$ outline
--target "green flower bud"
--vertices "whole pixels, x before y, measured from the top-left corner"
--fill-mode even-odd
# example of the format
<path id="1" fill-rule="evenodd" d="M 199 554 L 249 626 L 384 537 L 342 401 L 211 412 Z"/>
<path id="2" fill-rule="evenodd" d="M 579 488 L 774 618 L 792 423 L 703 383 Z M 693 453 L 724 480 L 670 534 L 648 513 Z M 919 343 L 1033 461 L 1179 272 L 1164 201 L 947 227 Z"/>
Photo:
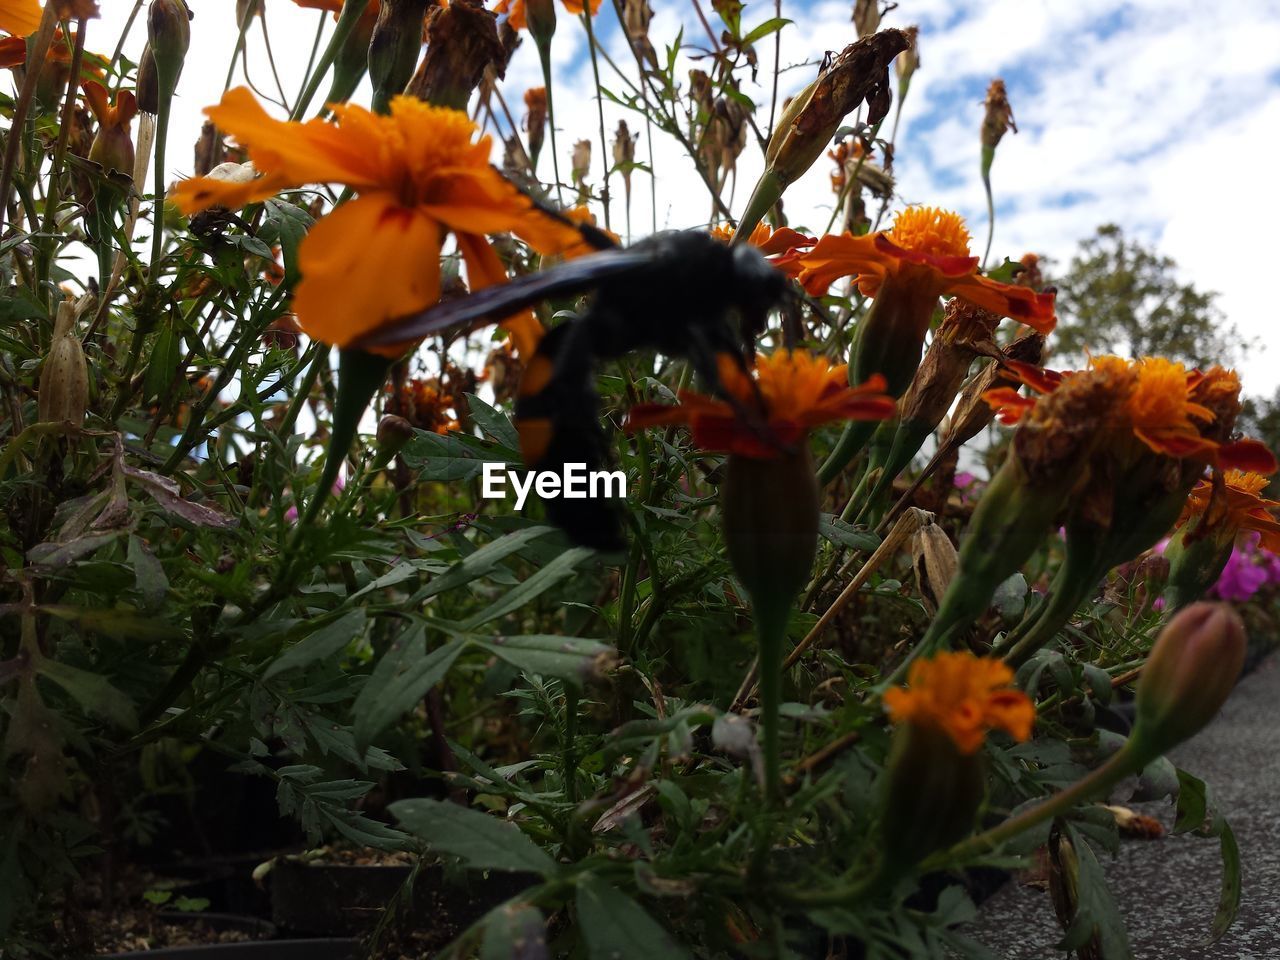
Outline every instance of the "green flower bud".
<path id="1" fill-rule="evenodd" d="M 154 58 L 160 97 L 172 97 L 176 87 L 190 43 L 191 34 L 190 27 L 191 13 L 183 0 L 152 0 L 148 16 L 148 42 Z"/>
<path id="2" fill-rule="evenodd" d="M 380 112 L 385 110 L 392 97 L 403 92 L 414 72 L 422 48 L 424 18 L 432 0 L 383 0 L 371 37 L 368 53 L 368 69 L 374 89 L 374 108 Z"/>
<path id="3" fill-rule="evenodd" d="M 1177 613 L 1159 634 L 1142 672 L 1137 688 L 1136 719 L 1131 742 L 1145 763 L 1165 752 L 1196 734 L 1214 718 L 1234 688 L 1243 667 L 1247 641 L 1242 621 L 1230 606 L 1219 603 L 1196 603 Z"/>
<path id="4" fill-rule="evenodd" d="M 984 779 L 981 753 L 963 754 L 950 736 L 938 726 L 905 723 L 896 728 L 884 778 L 884 789 L 881 796 L 880 847 L 883 859 L 880 869 L 880 884 L 886 884 L 909 871 L 925 857 L 966 837 L 973 829 L 975 817 L 984 795 Z"/>

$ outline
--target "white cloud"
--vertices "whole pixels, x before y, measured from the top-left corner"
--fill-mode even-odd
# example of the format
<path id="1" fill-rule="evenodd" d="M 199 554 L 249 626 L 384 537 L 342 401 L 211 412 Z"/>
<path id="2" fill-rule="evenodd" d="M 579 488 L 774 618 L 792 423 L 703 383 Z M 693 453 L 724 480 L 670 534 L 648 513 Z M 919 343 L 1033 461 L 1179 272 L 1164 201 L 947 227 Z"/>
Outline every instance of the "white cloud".
<path id="1" fill-rule="evenodd" d="M 951 206 L 969 215 L 975 237 L 985 238 L 985 201 L 978 172 L 982 88 L 992 76 L 1005 76 L 1021 130 L 1001 143 L 992 176 L 1001 209 L 994 253 L 1016 255 L 1031 248 L 1063 260 L 1098 223 L 1112 221 L 1156 243 L 1180 263 L 1187 280 L 1220 293 L 1223 309 L 1247 333 L 1267 342 L 1270 337 L 1272 257 L 1280 196 L 1274 185 L 1274 142 L 1280 121 L 1280 0 L 1128 0 L 905 0 L 885 21 L 890 25 L 920 24 L 922 64 L 905 105 L 896 170 L 901 200 Z M 187 172 L 200 121 L 197 108 L 219 99 L 236 30 L 230 0 L 191 0 L 197 17 L 166 163 L 174 176 Z M 582 31 L 573 18 L 562 15 L 554 46 L 561 171 L 567 177 L 569 149 L 577 138 L 600 139 L 594 89 Z M 656 145 L 658 227 L 685 227 L 705 222 L 711 211 L 707 193 L 678 144 L 659 133 Z M 783 66 L 813 61 L 853 40 L 848 2 L 791 3 L 782 12 L 797 22 L 783 32 Z M 318 16 L 285 0 L 266 0 L 274 53 L 287 92 L 294 94 L 309 54 Z M 825 159 L 788 193 L 785 206 L 793 221 L 819 230 L 827 222 L 831 200 Z M 709 42 L 689 3 L 659 0 L 651 34 L 660 51 L 683 27 L 686 45 Z M 506 100 L 513 111 L 522 109 L 522 91 L 542 81 L 534 45 L 525 40 L 508 73 Z M 633 60 L 608 2 L 603 4 L 598 31 L 615 62 L 634 77 Z M 111 1 L 103 18 L 90 26 L 90 48 L 111 49 L 130 5 Z M 1280 384 L 1280 371 L 1256 356 L 1244 366 L 1250 392 L 1269 392 Z M 735 206 L 740 210 L 762 166 L 754 141 L 740 160 Z M 774 42 L 760 44 L 760 83 L 742 89 L 767 111 Z M 257 25 L 250 33 L 250 65 L 259 89 L 273 90 Z M 637 230 L 649 229 L 650 182 L 637 173 L 632 216 Z M 622 117 L 637 131 L 644 125 L 636 115 L 606 101 L 605 125 L 610 137 Z M 796 91 L 814 75 L 812 66 L 784 72 L 781 95 Z M 745 21 L 753 24 L 773 15 L 773 4 L 760 0 L 746 6 Z M 626 86 L 602 60 L 602 82 L 619 93 Z M 125 49 L 136 59 L 146 28 L 140 21 Z M 598 182 L 601 159 L 597 141 L 592 176 Z M 685 58 L 676 72 L 682 82 L 692 62 Z M 647 162 L 649 145 L 642 138 L 637 156 Z"/>

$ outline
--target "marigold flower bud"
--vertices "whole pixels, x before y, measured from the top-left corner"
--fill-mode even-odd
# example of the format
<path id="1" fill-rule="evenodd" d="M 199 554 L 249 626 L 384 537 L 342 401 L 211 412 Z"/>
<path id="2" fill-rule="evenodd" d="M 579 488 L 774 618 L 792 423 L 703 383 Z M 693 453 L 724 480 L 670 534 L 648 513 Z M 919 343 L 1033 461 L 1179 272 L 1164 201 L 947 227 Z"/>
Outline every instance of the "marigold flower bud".
<path id="1" fill-rule="evenodd" d="M 540 49 L 544 44 L 549 45 L 550 41 L 556 30 L 556 16 L 554 0 L 527 0 L 526 7 L 526 15 L 529 31 Z"/>
<path id="2" fill-rule="evenodd" d="M 402 449 L 415 435 L 415 428 L 403 417 L 392 414 L 388 414 L 383 416 L 379 422 L 376 434 L 378 460 L 388 460 Z"/>
<path id="3" fill-rule="evenodd" d="M 878 30 L 881 20 L 880 0 L 855 0 L 852 16 L 852 20 L 859 39 L 873 34 Z"/>
<path id="4" fill-rule="evenodd" d="M 184 0 L 152 0 L 148 15 L 148 41 L 155 63 L 159 94 L 171 98 L 176 87 L 190 43 L 191 34 L 190 27 L 191 13 Z"/>
<path id="5" fill-rule="evenodd" d="M 38 415 L 40 422 L 67 422 L 77 427 L 83 426 L 88 403 L 88 373 L 86 360 L 80 338 L 74 334 L 73 327 L 78 316 L 94 302 L 92 296 L 85 296 L 78 301 L 64 300 L 58 305 L 53 338 L 42 368 L 39 380 Z"/>
<path id="6" fill-rule="evenodd" d="M 139 109 L 146 113 L 154 115 L 158 113 L 159 93 L 156 62 L 149 43 L 144 48 L 137 71 L 136 94 Z"/>
<path id="7" fill-rule="evenodd" d="M 1230 606 L 1220 603 L 1195 603 L 1176 614 L 1158 636 L 1142 672 L 1137 688 L 1136 717 L 1131 742 L 1140 755 L 1149 761 L 1196 734 L 1214 718 L 1234 688 L 1243 667 L 1246 650 L 1246 635 L 1241 619 Z"/>
<path id="8" fill-rule="evenodd" d="M 384 112 L 392 97 L 402 92 L 415 72 L 423 42 L 423 23 L 429 6 L 435 0 L 382 0 L 370 40 L 368 69 L 374 90 L 374 108 L 380 112 Z"/>
<path id="9" fill-rule="evenodd" d="M 981 134 L 982 145 L 994 151 L 1007 131 L 1018 132 L 1008 98 L 1005 82 L 997 77 L 990 82 L 984 105 L 985 111 Z"/>

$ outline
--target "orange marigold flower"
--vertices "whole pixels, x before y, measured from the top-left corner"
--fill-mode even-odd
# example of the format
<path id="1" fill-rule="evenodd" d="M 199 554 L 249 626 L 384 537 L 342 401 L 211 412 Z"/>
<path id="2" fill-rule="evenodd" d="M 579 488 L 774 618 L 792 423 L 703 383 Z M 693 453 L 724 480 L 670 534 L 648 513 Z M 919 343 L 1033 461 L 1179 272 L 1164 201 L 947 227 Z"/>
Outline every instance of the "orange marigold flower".
<path id="1" fill-rule="evenodd" d="M 891 229 L 862 236 L 847 234 L 822 236 L 811 251 L 794 255 L 793 262 L 799 279 L 809 293 L 820 296 L 839 278 L 856 275 L 861 294 L 875 298 L 887 282 L 906 284 L 932 301 L 948 293 L 1002 316 L 1012 317 L 1045 334 L 1055 327 L 1054 295 L 994 281 L 978 273 L 979 259 L 970 255 L 970 236 L 962 218 L 957 214 L 931 207 L 914 206 L 899 212 Z"/>
<path id="2" fill-rule="evenodd" d="M 1231 538 L 1243 531 L 1259 532 L 1261 546 L 1273 552 L 1280 552 L 1280 523 L 1272 513 L 1280 503 L 1260 496 L 1271 481 L 1264 474 L 1232 469 L 1223 472 L 1221 492 L 1215 500 L 1214 494 L 1215 484 L 1208 478 L 1201 479 L 1189 495 L 1180 523 L 1184 524 L 1193 518 L 1212 510 L 1219 510 L 1215 525 L 1220 524 Z"/>
<path id="3" fill-rule="evenodd" d="M 528 19 L 526 5 L 528 0 L 500 0 L 494 8 L 495 13 L 507 15 L 508 23 L 513 30 L 528 29 Z M 584 8 L 583 0 L 561 0 L 567 13 L 576 16 L 582 15 Z M 599 12 L 601 0 L 591 0 L 591 14 L 594 18 Z"/>
<path id="4" fill-rule="evenodd" d="M 721 383 L 742 409 L 758 413 L 769 429 L 766 435 L 759 425 L 746 422 L 728 401 L 682 390 L 679 405 L 641 404 L 631 409 L 626 426 L 629 432 L 653 425 L 688 424 L 696 444 L 704 450 L 723 451 L 755 459 L 774 459 L 780 455 L 779 447 L 790 447 L 802 442 L 813 427 L 836 420 L 884 420 L 893 416 L 896 402 L 884 393 L 885 385 L 882 377 L 875 377 L 856 387 L 849 386 L 846 365 L 832 366 L 826 357 L 802 351 L 779 350 L 756 361 L 753 378 L 743 373 L 734 357 L 723 355 L 718 358 Z"/>
<path id="5" fill-rule="evenodd" d="M 262 177 L 244 183 L 193 177 L 175 186 L 172 199 L 185 214 L 217 205 L 234 209 L 270 197 L 285 188 L 312 183 L 338 183 L 353 188 L 358 197 L 333 209 L 313 226 L 298 251 L 302 279 L 294 293 L 293 310 L 305 332 L 321 341 L 342 347 L 394 319 L 430 306 L 440 298 L 440 252 L 446 234 L 452 232 L 465 262 L 472 290 L 507 281 L 506 269 L 484 235 L 511 231 L 542 253 L 556 254 L 579 239 L 576 230 L 542 213 L 490 165 L 490 137 L 480 136 L 465 112 L 433 106 L 405 96 L 394 98 L 385 117 L 354 105 L 333 105 L 336 124 L 317 118 L 303 123 L 272 119 L 246 88 L 235 88 L 205 114 L 243 146 Z M 529 312 L 503 322 L 523 355 L 533 350 L 542 329 Z"/>
<path id="6" fill-rule="evenodd" d="M 0 29 L 15 36 L 25 37 L 36 32 L 39 27 L 43 11 L 38 0 L 0 0 Z"/>
<path id="7" fill-rule="evenodd" d="M 782 257 L 800 248 L 811 247 L 817 242 L 815 238 L 807 236 L 789 227 L 774 228 L 762 222 L 754 228 L 747 242 L 758 249 L 767 257 Z M 711 227 L 710 232 L 713 237 L 725 243 L 731 242 L 735 231 L 726 224 L 721 223 Z M 778 260 L 772 260 L 777 265 L 784 265 Z"/>
<path id="8" fill-rule="evenodd" d="M 1024 741 L 1030 737 L 1035 718 L 1035 706 L 1022 691 L 1012 687 L 1014 672 L 1000 659 L 978 657 L 966 652 L 943 652 L 927 660 L 917 660 L 911 665 L 907 689 L 895 688 L 885 692 L 884 704 L 894 722 L 930 727 L 946 732 L 961 753 L 973 754 L 980 748 L 987 732 L 994 729 L 1004 730 L 1017 740 Z"/>

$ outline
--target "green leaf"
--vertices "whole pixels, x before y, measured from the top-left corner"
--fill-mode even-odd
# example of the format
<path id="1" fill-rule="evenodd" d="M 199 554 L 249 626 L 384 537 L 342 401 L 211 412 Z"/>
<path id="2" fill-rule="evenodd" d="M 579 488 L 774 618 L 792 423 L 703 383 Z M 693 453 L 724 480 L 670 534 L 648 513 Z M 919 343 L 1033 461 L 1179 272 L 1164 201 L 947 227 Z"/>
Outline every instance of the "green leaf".
<path id="1" fill-rule="evenodd" d="M 509 637 L 471 638 L 471 642 L 528 673 L 560 678 L 579 686 L 586 680 L 600 673 L 600 665 L 612 661 L 613 647 L 596 640 L 559 635 L 523 635 Z"/>
<path id="2" fill-rule="evenodd" d="M 540 910 L 530 904 L 520 903 L 508 903 L 491 910 L 484 920 L 480 960 L 544 960 L 548 955 L 546 939 L 546 921 Z"/>
<path id="3" fill-rule="evenodd" d="M 1104 874 L 1089 844 L 1070 826 L 1064 824 L 1063 832 L 1072 844 L 1078 865 L 1077 888 L 1077 909 L 1057 949 L 1063 950 L 1080 948 L 1096 936 L 1101 952 L 1101 960 L 1131 960 L 1132 956 L 1123 919 L 1105 881 Z"/>
<path id="4" fill-rule="evenodd" d="M 37 672 L 62 688 L 88 712 L 127 730 L 137 730 L 137 717 L 132 701 L 123 693 L 111 685 L 105 677 L 49 659 L 42 659 L 36 667 Z"/>
<path id="5" fill-rule="evenodd" d="M 1241 894 L 1241 878 L 1239 849 L 1233 831 L 1224 819 L 1220 825 L 1220 847 L 1222 862 L 1222 880 L 1219 904 L 1212 926 L 1212 941 L 1216 941 L 1222 937 L 1234 922 L 1239 910 Z"/>
<path id="6" fill-rule="evenodd" d="M 1203 826 L 1208 818 L 1209 803 L 1207 786 L 1203 781 L 1178 768 L 1178 791 L 1175 826 L 1173 831 L 1175 835 L 1199 829 Z"/>
<path id="7" fill-rule="evenodd" d="M 865 552 L 874 551 L 880 544 L 880 538 L 874 534 L 864 530 L 860 530 L 831 514 L 821 514 L 819 521 L 819 532 L 823 538 L 834 544 Z"/>
<path id="8" fill-rule="evenodd" d="M 788 19 L 775 17 L 767 20 L 751 30 L 742 40 L 742 46 L 750 45 L 794 22 Z"/>
<path id="9" fill-rule="evenodd" d="M 497 539 L 476 550 L 444 574 L 432 580 L 412 598 L 411 604 L 418 604 L 447 590 L 466 584 L 487 574 L 508 556 L 520 550 L 536 539 L 553 532 L 555 528 L 544 524 L 525 528 Z"/>
<path id="10" fill-rule="evenodd" d="M 154 343 L 148 360 L 143 383 L 143 396 L 147 399 L 164 396 L 169 390 L 175 378 L 175 372 L 181 360 L 180 338 L 171 323 L 166 323 L 161 326 Z"/>
<path id="11" fill-rule="evenodd" d="M 466 646 L 465 642 L 447 643 L 428 654 L 425 649 L 425 629 L 420 626 L 404 631 L 381 658 L 368 681 L 361 690 L 353 706 L 354 720 L 353 730 L 358 750 L 363 751 L 377 734 L 405 713 L 414 708 L 427 692 L 442 679 Z"/>
<path id="12" fill-rule="evenodd" d="M 394 802 L 388 808 L 403 828 L 422 839 L 433 852 L 460 858 L 471 868 L 513 871 L 527 871 L 549 876 L 556 872 L 556 863 L 517 827 L 494 816 L 449 802 L 423 798 Z"/>
<path id="13" fill-rule="evenodd" d="M 563 580 L 571 576 L 578 563 L 594 555 L 595 550 L 585 547 L 574 547 L 562 553 L 512 590 L 506 592 L 501 598 L 479 613 L 459 625 L 462 630 L 468 631 L 520 608 Z"/>
<path id="14" fill-rule="evenodd" d="M 365 609 L 358 608 L 313 632 L 298 643 L 285 651 L 268 666 L 263 675 L 264 681 L 283 672 L 308 666 L 317 661 L 333 657 L 364 631 L 366 617 Z"/>
<path id="15" fill-rule="evenodd" d="M 169 589 L 169 582 L 161 564 L 144 541 L 137 537 L 130 535 L 127 553 L 127 561 L 134 568 L 136 587 L 148 610 L 155 609 L 162 605 Z"/>
<path id="16" fill-rule="evenodd" d="M 690 958 L 691 954 L 670 935 L 640 904 L 595 875 L 587 874 L 578 880 L 576 900 L 579 922 L 590 960 L 641 960 Z"/>
<path id="17" fill-rule="evenodd" d="M 502 446 L 511 449 L 519 449 L 518 433 L 508 417 L 475 394 L 466 394 L 469 409 L 473 418 L 484 433 Z"/>

